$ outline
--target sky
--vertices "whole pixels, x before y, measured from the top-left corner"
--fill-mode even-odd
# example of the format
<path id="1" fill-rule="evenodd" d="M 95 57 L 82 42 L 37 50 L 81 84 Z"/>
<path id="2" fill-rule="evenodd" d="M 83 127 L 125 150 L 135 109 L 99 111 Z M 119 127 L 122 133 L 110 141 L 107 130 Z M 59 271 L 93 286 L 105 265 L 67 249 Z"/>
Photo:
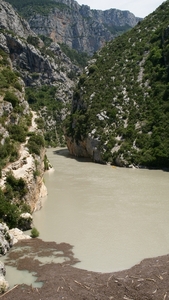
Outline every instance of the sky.
<path id="1" fill-rule="evenodd" d="M 128 10 L 134 14 L 135 16 L 144 18 L 145 17 L 149 14 L 153 12 L 156 8 L 164 2 L 164 0 L 118 0 L 76 0 L 81 6 L 82 4 L 90 6 L 91 9 L 95 9 L 106 10 L 112 8 L 114 8 L 122 10 Z"/>

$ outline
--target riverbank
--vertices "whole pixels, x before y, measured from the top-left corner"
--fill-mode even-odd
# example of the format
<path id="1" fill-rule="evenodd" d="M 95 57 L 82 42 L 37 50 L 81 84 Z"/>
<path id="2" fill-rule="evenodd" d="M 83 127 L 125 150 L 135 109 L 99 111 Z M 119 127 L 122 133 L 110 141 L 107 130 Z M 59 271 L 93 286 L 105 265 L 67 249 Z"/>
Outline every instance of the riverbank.
<path id="1" fill-rule="evenodd" d="M 23 299 L 26 300 L 47 300 L 60 299 L 77 300 L 92 299 L 102 300 L 106 299 L 127 300 L 144 300 L 160 299 L 165 300 L 169 299 L 169 255 L 162 256 L 143 260 L 142 262 L 127 270 L 110 273 L 101 273 L 88 271 L 76 268 L 76 263 L 79 260 L 74 257 L 72 246 L 65 243 L 57 244 L 54 242 L 45 242 L 39 239 L 32 239 L 30 240 L 24 240 L 17 243 L 9 254 L 10 265 L 13 264 L 20 270 L 27 270 L 34 273 L 37 278 L 36 281 L 42 283 L 42 288 L 36 288 L 24 284 L 16 286 L 0 297 L 3 300 Z M 62 258 L 62 263 L 42 263 L 42 258 L 49 257 L 58 258 Z"/>

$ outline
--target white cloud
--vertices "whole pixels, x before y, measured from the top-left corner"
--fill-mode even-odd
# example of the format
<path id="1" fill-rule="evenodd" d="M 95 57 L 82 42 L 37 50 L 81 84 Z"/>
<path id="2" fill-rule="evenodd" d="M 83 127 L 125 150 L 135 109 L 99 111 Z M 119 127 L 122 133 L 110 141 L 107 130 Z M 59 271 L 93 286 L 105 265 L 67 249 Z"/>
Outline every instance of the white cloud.
<path id="1" fill-rule="evenodd" d="M 112 8 L 114 8 L 122 10 L 128 10 L 133 13 L 136 14 L 134 15 L 140 17 L 144 17 L 146 16 L 152 12 L 160 5 L 165 1 L 161 0 L 134 0 L 122 0 L 118 1 L 114 0 L 113 1 L 107 0 L 102 1 L 96 0 L 77 0 L 77 1 L 80 5 L 84 4 L 90 6 L 91 9 L 99 9 L 104 10 Z"/>

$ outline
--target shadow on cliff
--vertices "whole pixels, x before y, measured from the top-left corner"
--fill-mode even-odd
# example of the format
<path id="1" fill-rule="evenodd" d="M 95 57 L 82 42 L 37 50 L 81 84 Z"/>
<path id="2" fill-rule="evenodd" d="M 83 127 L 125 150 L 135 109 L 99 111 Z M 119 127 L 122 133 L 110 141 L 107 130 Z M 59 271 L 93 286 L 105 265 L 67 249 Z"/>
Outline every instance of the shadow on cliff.
<path id="1" fill-rule="evenodd" d="M 61 149 L 55 150 L 54 149 L 53 154 L 63 156 L 66 158 L 70 159 L 74 159 L 79 162 L 93 162 L 92 159 L 83 157 L 77 157 L 71 154 L 70 153 L 68 149 L 69 148 L 63 148 Z M 147 167 L 146 169 L 146 166 L 145 169 L 154 170 L 162 170 L 164 172 L 169 172 L 169 168 L 149 168 Z M 141 169 L 144 168 L 144 167 L 139 168 Z"/>
<path id="2" fill-rule="evenodd" d="M 93 161 L 89 158 L 79 157 L 73 156 L 75 155 L 70 154 L 69 150 L 67 148 L 63 148 L 63 149 L 54 150 L 53 153 L 54 155 L 58 155 L 63 156 L 66 158 L 70 159 L 74 159 L 79 162 L 91 162 Z"/>

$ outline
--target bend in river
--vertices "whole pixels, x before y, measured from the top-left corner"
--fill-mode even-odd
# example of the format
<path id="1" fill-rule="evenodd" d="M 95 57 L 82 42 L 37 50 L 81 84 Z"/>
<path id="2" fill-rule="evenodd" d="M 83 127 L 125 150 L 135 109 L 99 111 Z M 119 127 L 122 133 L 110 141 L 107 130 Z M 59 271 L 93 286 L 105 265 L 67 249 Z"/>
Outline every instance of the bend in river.
<path id="1" fill-rule="evenodd" d="M 128 268 L 145 258 L 168 254 L 169 252 L 169 172 L 158 170 L 115 168 L 115 167 L 97 164 L 83 159 L 76 159 L 70 156 L 67 149 L 49 149 L 46 154 L 54 168 L 54 172 L 47 172 L 45 175 L 45 181 L 48 191 L 48 196 L 43 202 L 43 208 L 34 214 L 34 224 L 40 232 L 40 238 L 46 241 L 66 242 L 74 246 L 74 254 L 81 262 L 75 266 L 84 269 L 102 272 L 111 272 Z"/>

